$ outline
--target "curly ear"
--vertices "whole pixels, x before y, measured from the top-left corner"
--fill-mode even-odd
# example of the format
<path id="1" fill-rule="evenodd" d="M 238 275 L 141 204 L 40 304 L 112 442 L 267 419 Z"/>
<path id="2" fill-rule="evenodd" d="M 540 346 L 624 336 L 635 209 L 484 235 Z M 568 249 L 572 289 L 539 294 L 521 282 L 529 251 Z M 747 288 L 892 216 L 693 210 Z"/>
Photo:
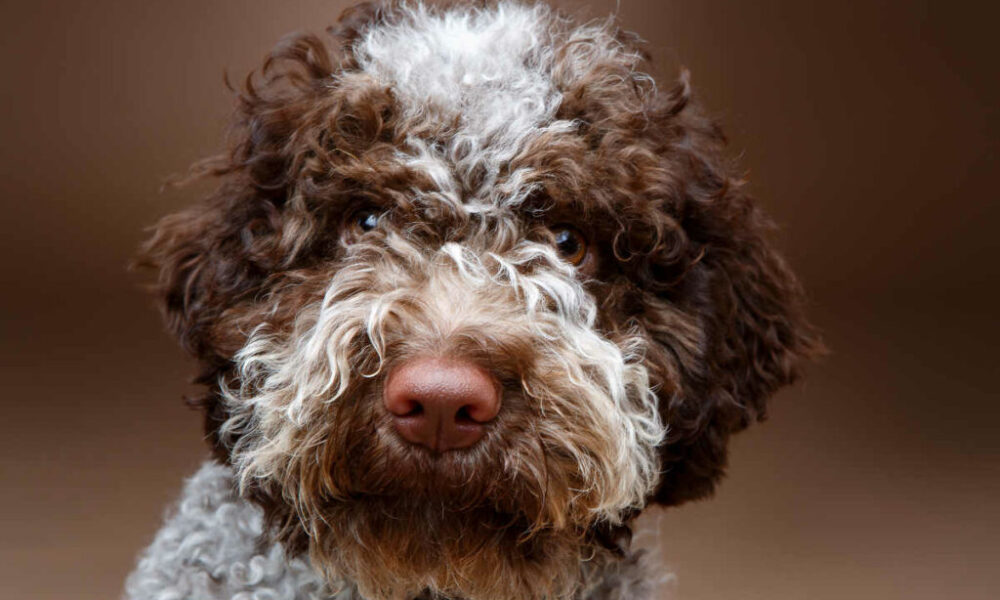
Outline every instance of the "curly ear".
<path id="1" fill-rule="evenodd" d="M 162 219 L 155 228 L 154 235 L 142 246 L 137 264 L 158 270 L 156 289 L 168 327 L 187 350 L 210 366 L 227 361 L 236 348 L 230 347 L 238 341 L 214 327 L 224 312 L 261 292 L 266 278 L 280 268 L 292 268 L 314 249 L 315 231 L 323 229 L 322 211 L 310 210 L 301 188 L 318 189 L 327 183 L 329 161 L 317 161 L 316 156 L 331 153 L 329 146 L 345 145 L 338 132 L 345 128 L 336 117 L 342 114 L 343 94 L 332 93 L 334 71 L 351 68 L 350 45 L 372 21 L 378 19 L 381 9 L 377 3 L 366 3 L 345 11 L 337 26 L 331 28 L 332 41 L 308 34 L 291 35 L 280 42 L 265 60 L 261 70 L 248 76 L 238 96 L 228 150 L 194 165 L 190 179 L 213 177 L 221 181 L 215 194 L 195 206 Z M 359 122 L 348 113 L 343 121 Z"/>
<path id="2" fill-rule="evenodd" d="M 158 276 L 153 288 L 169 330 L 200 363 L 201 370 L 195 381 L 208 387 L 203 396 L 189 399 L 189 403 L 204 410 L 206 432 L 215 444 L 218 459 L 226 460 L 227 453 L 217 434 L 225 415 L 217 394 L 219 383 L 233 368 L 232 358 L 245 342 L 248 327 L 260 321 L 252 317 L 260 296 L 268 294 L 275 281 L 326 257 L 331 251 L 321 232 L 328 231 L 340 217 L 335 200 L 342 194 L 331 169 L 340 148 L 350 155 L 349 140 L 372 137 L 382 123 L 383 112 L 376 102 L 360 102 L 373 116 L 348 109 L 351 85 L 335 91 L 333 72 L 347 72 L 354 66 L 350 46 L 370 23 L 382 17 L 378 3 L 368 3 L 344 12 L 338 25 L 329 30 L 333 40 L 307 34 L 291 35 L 280 42 L 266 59 L 261 69 L 247 77 L 237 96 L 236 109 L 227 150 L 195 165 L 188 179 L 215 178 L 220 182 L 215 194 L 185 210 L 161 219 L 134 264 L 154 270 Z"/>
<path id="3" fill-rule="evenodd" d="M 664 417 L 671 430 L 662 450 L 664 473 L 654 500 L 670 505 L 710 495 L 726 468 L 728 436 L 765 417 L 767 400 L 776 390 L 797 380 L 801 363 L 822 347 L 802 312 L 803 296 L 801 287 L 787 265 L 765 238 L 772 225 L 744 190 L 723 154 L 724 138 L 715 124 L 687 105 L 689 90 L 685 78 L 657 116 L 674 132 L 666 154 L 681 182 L 677 187 L 685 194 L 677 214 L 671 216 L 683 232 L 683 266 L 678 270 L 677 252 L 657 271 L 670 274 L 671 284 L 661 287 L 662 296 L 696 319 L 700 335 L 698 357 L 675 366 L 680 380 L 671 398 L 664 398 Z"/>
<path id="4" fill-rule="evenodd" d="M 252 198 L 219 197 L 162 219 L 156 226 L 153 235 L 141 248 L 138 264 L 159 271 L 154 290 L 169 330 L 193 356 L 209 364 L 228 360 L 234 350 L 232 341 L 222 338 L 214 326 L 225 310 L 254 295 L 260 288 L 269 268 L 269 249 L 276 219 L 273 209 L 269 211 L 266 204 Z"/>

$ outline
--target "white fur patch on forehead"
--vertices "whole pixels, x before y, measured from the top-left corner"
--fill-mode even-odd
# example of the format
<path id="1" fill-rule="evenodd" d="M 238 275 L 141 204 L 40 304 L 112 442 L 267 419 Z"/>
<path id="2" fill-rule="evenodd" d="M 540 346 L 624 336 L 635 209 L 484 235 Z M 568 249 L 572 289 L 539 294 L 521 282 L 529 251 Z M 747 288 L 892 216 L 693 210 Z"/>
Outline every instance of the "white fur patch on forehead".
<path id="1" fill-rule="evenodd" d="M 405 5 L 386 22 L 370 28 L 354 50 L 362 69 L 391 87 L 406 111 L 415 116 L 459 116 L 466 126 L 485 134 L 501 130 L 534 127 L 552 117 L 560 99 L 549 74 L 552 61 L 551 28 L 553 17 L 546 7 L 501 3 L 494 8 L 482 11 L 471 7 L 438 12 L 419 4 Z"/>
<path id="2" fill-rule="evenodd" d="M 562 97 L 551 76 L 560 21 L 546 6 L 501 2 L 489 9 L 462 7 L 442 11 L 408 3 L 388 14 L 386 20 L 371 27 L 353 49 L 361 69 L 393 90 L 406 121 L 419 130 L 431 125 L 447 130 L 447 138 L 434 147 L 433 154 L 420 150 L 418 160 L 425 166 L 439 161 L 452 167 L 455 178 L 467 188 L 475 171 L 480 175 L 474 186 L 481 190 L 491 189 L 504 164 L 516 155 L 528 140 L 546 131 L 574 129 L 573 122 L 554 120 Z M 525 194 L 524 190 L 509 190 L 503 201 L 508 203 Z M 423 144 L 411 138 L 409 152 Z M 494 205 L 500 198 L 480 198 Z"/>

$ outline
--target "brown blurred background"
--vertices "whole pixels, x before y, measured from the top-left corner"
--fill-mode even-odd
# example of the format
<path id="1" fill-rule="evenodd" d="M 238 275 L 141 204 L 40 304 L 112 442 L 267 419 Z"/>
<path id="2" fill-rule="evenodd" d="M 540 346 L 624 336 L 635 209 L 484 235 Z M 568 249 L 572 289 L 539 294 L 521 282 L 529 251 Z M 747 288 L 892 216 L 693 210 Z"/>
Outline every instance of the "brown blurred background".
<path id="1" fill-rule="evenodd" d="M 1000 594 L 1000 442 L 998 436 L 997 268 L 1000 213 L 996 187 L 1000 126 L 995 16 L 958 3 L 645 0 L 566 1 L 561 6 L 594 18 L 618 11 L 622 23 L 649 40 L 663 86 L 683 63 L 706 104 L 721 117 L 762 203 L 783 227 L 777 239 L 812 294 L 811 312 L 834 352 L 801 385 L 776 397 L 770 421 L 735 439 L 730 476 L 715 499 L 649 517 L 660 537 L 645 536 L 676 575 L 672 595 L 682 600 L 749 599 L 987 599 Z M 179 401 L 193 368 L 163 331 L 158 316 L 125 266 L 147 225 L 205 192 L 197 187 L 157 194 L 163 180 L 219 147 L 232 100 L 222 84 L 223 67 L 239 79 L 287 31 L 323 29 L 347 1 L 160 1 L 3 3 L 0 211 L 0 377 L 4 428 L 0 447 L 0 598 L 115 599 L 138 551 L 149 542 L 182 480 L 206 456 L 198 418 Z"/>

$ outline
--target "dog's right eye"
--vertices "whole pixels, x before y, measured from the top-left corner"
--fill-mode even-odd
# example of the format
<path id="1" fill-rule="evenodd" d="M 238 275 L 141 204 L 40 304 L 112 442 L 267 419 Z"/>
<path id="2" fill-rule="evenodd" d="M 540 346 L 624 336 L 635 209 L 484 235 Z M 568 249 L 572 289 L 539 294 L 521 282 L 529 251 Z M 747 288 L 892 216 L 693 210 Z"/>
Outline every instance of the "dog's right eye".
<path id="1" fill-rule="evenodd" d="M 342 241 L 348 244 L 354 243 L 364 234 L 377 228 L 383 213 L 371 207 L 349 212 L 342 222 L 341 237 Z"/>
<path id="2" fill-rule="evenodd" d="M 373 230 L 377 226 L 379 215 L 373 210 L 369 209 L 356 212 L 353 218 L 354 226 L 361 232 L 367 232 Z"/>

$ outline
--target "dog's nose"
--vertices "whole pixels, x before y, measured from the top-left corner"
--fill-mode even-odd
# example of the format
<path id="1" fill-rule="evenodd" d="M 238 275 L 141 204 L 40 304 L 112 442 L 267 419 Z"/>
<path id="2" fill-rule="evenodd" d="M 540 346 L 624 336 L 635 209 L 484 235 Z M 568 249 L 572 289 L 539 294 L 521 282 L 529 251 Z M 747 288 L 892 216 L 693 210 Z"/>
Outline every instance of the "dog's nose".
<path id="1" fill-rule="evenodd" d="M 501 403 L 497 382 L 489 373 L 476 364 L 467 360 L 423 357 L 410 360 L 395 368 L 390 374 L 384 390 L 384 404 L 393 417 L 396 430 L 408 442 L 421 445 L 437 452 L 470 447 L 484 436 L 487 424 L 498 415 Z"/>

